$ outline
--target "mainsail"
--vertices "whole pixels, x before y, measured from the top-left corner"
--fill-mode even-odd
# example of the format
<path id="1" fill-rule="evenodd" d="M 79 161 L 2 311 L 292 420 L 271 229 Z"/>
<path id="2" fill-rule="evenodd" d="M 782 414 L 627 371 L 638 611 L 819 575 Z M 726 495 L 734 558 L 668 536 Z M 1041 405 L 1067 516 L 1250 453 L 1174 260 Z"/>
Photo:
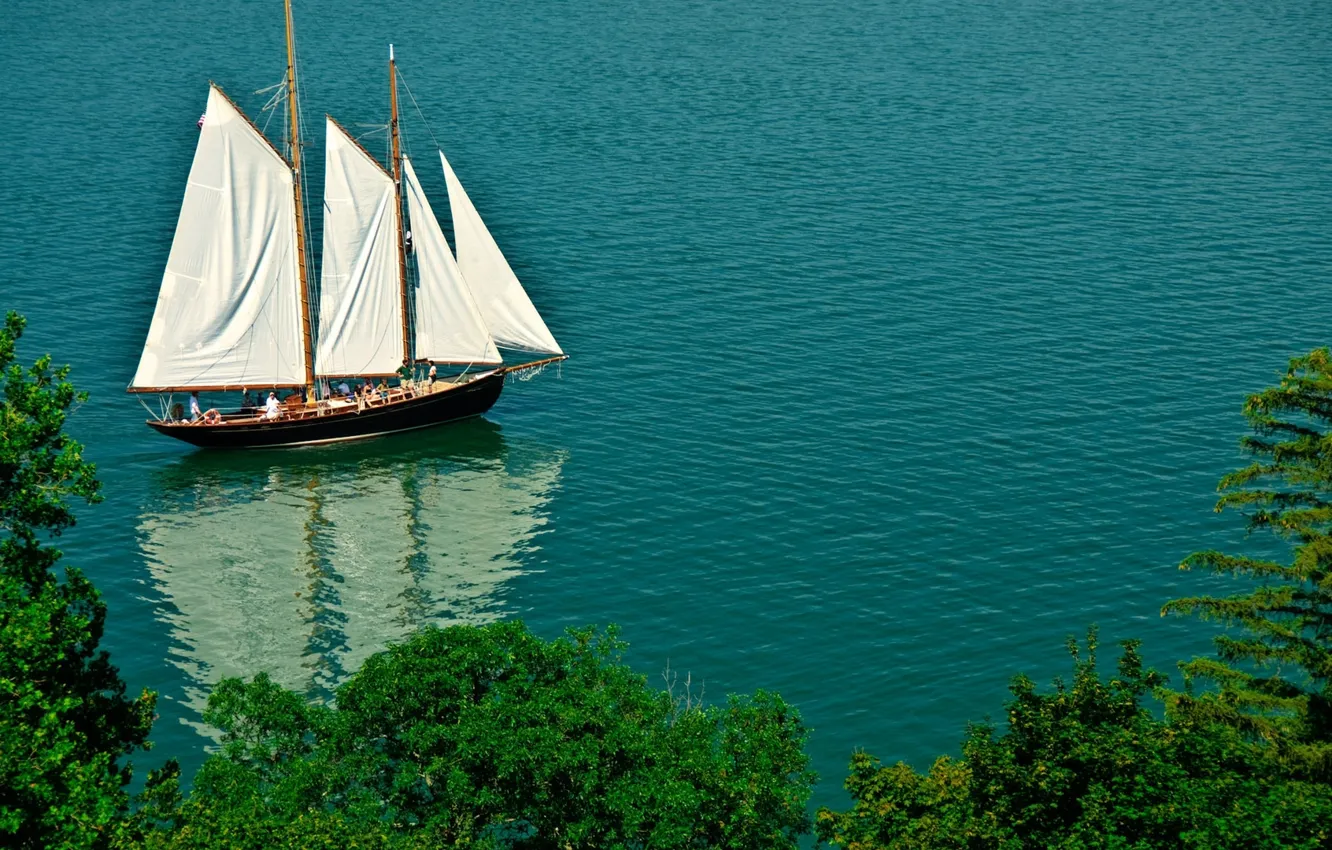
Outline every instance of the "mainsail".
<path id="1" fill-rule="evenodd" d="M 437 220 L 408 158 L 402 157 L 404 188 L 412 230 L 419 280 L 416 302 L 416 354 L 418 358 L 444 363 L 500 364 L 502 360 L 471 291 L 459 269 Z"/>
<path id="2" fill-rule="evenodd" d="M 553 337 L 483 222 L 441 150 L 440 156 L 446 178 L 457 250 L 457 264 L 473 295 L 494 341 L 500 346 L 560 356 L 564 353 Z"/>
<path id="3" fill-rule="evenodd" d="M 304 383 L 304 360 L 293 175 L 288 163 L 218 87 L 212 86 L 174 237 L 145 346 L 130 389 L 147 391 L 215 387 L 296 386 Z"/>
<path id="4" fill-rule="evenodd" d="M 399 266 L 399 217 L 393 178 L 330 117 L 326 123 L 326 172 L 324 198 L 323 258 L 316 372 L 320 376 L 387 375 L 394 372 L 404 356 Z"/>

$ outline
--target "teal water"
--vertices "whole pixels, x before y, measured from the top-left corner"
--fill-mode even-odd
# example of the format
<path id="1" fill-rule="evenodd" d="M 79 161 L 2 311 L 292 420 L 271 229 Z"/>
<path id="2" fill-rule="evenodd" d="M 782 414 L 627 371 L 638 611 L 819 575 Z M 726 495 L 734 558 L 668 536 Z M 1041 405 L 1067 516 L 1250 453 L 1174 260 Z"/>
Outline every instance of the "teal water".
<path id="1" fill-rule="evenodd" d="M 1173 568 L 1193 548 L 1244 545 L 1237 518 L 1211 515 L 1215 479 L 1236 464 L 1242 396 L 1269 383 L 1288 356 L 1328 341 L 1332 260 L 1332 47 L 1322 3 L 946 2 L 555 4 L 295 2 L 308 123 L 328 110 L 349 126 L 385 120 L 385 43 L 395 41 L 406 81 L 484 216 L 572 359 L 561 370 L 509 388 L 486 420 L 363 445 L 239 456 L 199 454 L 152 435 L 127 385 L 147 330 L 210 77 L 254 115 L 283 72 L 281 4 L 6 2 L 0 32 L 0 305 L 31 317 L 24 353 L 54 352 L 93 395 L 70 424 L 98 464 L 108 495 L 64 541 L 70 561 L 89 571 L 111 604 L 107 643 L 129 684 L 162 693 L 150 764 L 171 754 L 196 767 L 210 743 L 197 711 L 218 676 L 264 670 L 319 698 L 377 648 L 423 623 L 523 618 L 545 636 L 584 622 L 622 624 L 634 667 L 655 678 L 666 665 L 705 681 L 707 697 L 771 687 L 797 704 L 809 724 L 821 803 L 840 803 L 845 762 L 855 747 L 920 766 L 956 748 L 966 721 L 998 714 L 1012 673 L 1046 679 L 1066 669 L 1062 640 L 1096 621 L 1107 640 L 1139 636 L 1157 666 L 1209 649 L 1210 626 L 1157 616 L 1167 597 L 1225 586 Z M 410 150 L 427 162 L 431 138 L 419 120 L 408 124 Z M 433 169 L 422 178 L 442 206 L 444 182 Z"/>

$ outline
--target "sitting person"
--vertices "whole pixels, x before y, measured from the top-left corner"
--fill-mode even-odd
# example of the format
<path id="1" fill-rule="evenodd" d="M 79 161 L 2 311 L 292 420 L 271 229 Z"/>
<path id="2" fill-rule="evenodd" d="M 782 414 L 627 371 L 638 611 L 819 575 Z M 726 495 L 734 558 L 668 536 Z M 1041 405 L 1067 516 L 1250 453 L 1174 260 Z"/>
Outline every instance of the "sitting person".
<path id="1" fill-rule="evenodd" d="M 354 400 L 355 396 L 349 384 L 345 380 L 339 384 L 337 388 L 339 395 L 349 400 Z"/>
<path id="2" fill-rule="evenodd" d="M 386 378 L 381 378 L 379 383 L 376 388 L 376 391 L 381 399 L 386 399 L 388 396 L 389 389 Z"/>
<path id="3" fill-rule="evenodd" d="M 280 407 L 276 392 L 270 392 L 266 404 L 265 409 L 264 418 L 270 420 L 275 420 L 280 417 L 281 413 Z"/>

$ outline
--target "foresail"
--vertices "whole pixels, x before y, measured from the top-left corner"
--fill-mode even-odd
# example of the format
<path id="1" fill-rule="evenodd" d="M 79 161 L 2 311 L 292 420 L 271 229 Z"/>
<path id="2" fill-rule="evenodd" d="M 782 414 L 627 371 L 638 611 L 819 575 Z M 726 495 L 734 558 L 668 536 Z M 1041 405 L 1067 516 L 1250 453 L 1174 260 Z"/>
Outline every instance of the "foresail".
<path id="1" fill-rule="evenodd" d="M 293 175 L 286 161 L 215 85 L 209 91 L 208 102 L 177 225 L 150 328 L 131 389 L 294 386 L 305 383 Z"/>
<path id="2" fill-rule="evenodd" d="M 324 197 L 324 220 L 318 348 L 315 364 L 319 376 L 342 376 L 391 374 L 399 367 L 404 356 L 399 246 L 400 231 L 394 183 L 390 175 L 353 140 L 332 118 L 326 120 L 326 171 Z"/>
<path id="3" fill-rule="evenodd" d="M 457 250 L 457 263 L 474 296 L 493 339 L 500 346 L 556 355 L 563 353 L 484 224 L 442 151 L 440 156 L 446 178 L 454 226 L 454 237 Z"/>
<path id="4" fill-rule="evenodd" d="M 502 361 L 467 283 L 460 271 L 438 222 L 407 157 L 402 157 L 404 190 L 407 196 L 408 212 L 419 279 L 416 301 L 416 354 L 418 358 L 437 362 L 498 364 Z"/>

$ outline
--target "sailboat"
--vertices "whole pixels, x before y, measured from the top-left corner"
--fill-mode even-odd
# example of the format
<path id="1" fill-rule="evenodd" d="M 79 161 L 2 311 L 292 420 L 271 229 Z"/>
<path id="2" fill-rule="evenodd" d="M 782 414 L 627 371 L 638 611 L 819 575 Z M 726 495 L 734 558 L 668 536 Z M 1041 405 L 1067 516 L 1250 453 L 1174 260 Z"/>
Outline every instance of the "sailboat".
<path id="1" fill-rule="evenodd" d="M 217 85 L 211 83 L 183 202 L 148 335 L 129 393 L 159 393 L 161 409 L 145 423 L 160 433 L 203 447 L 240 448 L 306 445 L 364 438 L 435 425 L 484 413 L 497 401 L 507 376 L 567 359 L 511 268 L 441 150 L 457 252 L 455 256 L 400 142 L 396 60 L 389 46 L 391 167 L 386 168 L 329 115 L 326 122 L 323 246 L 317 305 L 311 294 L 294 46 L 291 0 L 285 0 L 287 68 L 283 85 L 289 113 L 285 155 Z M 245 400 L 235 409 L 186 414 L 170 393 L 240 392 Z M 500 347 L 539 358 L 508 365 Z M 337 393 L 350 381 L 363 391 Z"/>

